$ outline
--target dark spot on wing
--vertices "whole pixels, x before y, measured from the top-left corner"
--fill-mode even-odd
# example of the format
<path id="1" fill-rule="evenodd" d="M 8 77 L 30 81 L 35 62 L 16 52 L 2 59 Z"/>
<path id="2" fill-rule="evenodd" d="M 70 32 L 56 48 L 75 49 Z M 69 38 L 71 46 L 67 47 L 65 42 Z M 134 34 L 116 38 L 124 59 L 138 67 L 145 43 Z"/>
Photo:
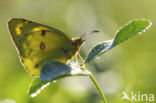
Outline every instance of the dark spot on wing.
<path id="1" fill-rule="evenodd" d="M 35 64 L 35 68 L 38 68 L 40 66 L 37 64 Z"/>
<path id="2" fill-rule="evenodd" d="M 29 21 L 29 23 L 32 23 L 32 21 Z"/>
<path id="3" fill-rule="evenodd" d="M 21 62 L 24 63 L 24 60 L 22 59 L 21 58 Z"/>
<path id="4" fill-rule="evenodd" d="M 30 52 L 28 52 L 29 57 L 30 56 Z"/>
<path id="5" fill-rule="evenodd" d="M 45 45 L 42 41 L 40 44 L 40 48 L 41 50 L 45 49 Z"/>
<path id="6" fill-rule="evenodd" d="M 22 20 L 24 24 L 28 23 L 27 20 L 23 19 Z"/>
<path id="7" fill-rule="evenodd" d="M 44 36 L 45 36 L 46 32 L 45 30 L 42 30 L 41 35 Z"/>
<path id="8" fill-rule="evenodd" d="M 24 22 L 27 20 L 23 19 L 21 20 Z"/>
<path id="9" fill-rule="evenodd" d="M 22 33 L 22 27 L 19 27 L 19 28 Z"/>
<path id="10" fill-rule="evenodd" d="M 68 49 L 64 48 L 60 49 L 66 54 L 68 54 Z"/>

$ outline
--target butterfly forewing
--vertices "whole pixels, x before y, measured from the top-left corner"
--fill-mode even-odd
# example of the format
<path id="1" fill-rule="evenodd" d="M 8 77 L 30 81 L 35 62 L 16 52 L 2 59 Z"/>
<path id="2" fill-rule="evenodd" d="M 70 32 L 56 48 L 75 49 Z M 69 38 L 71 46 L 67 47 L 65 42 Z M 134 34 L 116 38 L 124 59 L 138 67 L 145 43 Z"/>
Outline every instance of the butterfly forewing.
<path id="1" fill-rule="evenodd" d="M 67 37 L 64 33 L 56 29 L 36 23 L 33 22 L 25 19 L 11 19 L 8 24 L 9 25 L 9 29 L 13 40 L 18 50 L 20 57 L 21 61 L 24 65 L 27 71 L 33 76 L 39 76 L 40 74 L 40 70 L 42 67 L 44 63 L 51 61 L 58 61 L 64 63 L 72 57 L 76 52 L 72 44 L 72 40 Z"/>

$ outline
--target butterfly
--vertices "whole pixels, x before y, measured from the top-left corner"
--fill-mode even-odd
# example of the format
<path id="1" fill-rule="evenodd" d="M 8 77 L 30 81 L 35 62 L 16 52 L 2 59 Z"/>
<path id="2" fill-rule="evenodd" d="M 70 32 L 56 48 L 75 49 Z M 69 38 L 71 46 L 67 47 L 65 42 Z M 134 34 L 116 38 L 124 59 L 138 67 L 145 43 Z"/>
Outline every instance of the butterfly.
<path id="1" fill-rule="evenodd" d="M 38 76 L 40 75 L 40 71 L 42 67 L 46 62 L 57 61 L 64 63 L 65 63 L 73 57 L 79 49 L 81 45 L 82 45 L 84 41 L 83 39 L 79 37 L 70 39 L 66 34 L 59 30 L 52 27 L 51 27 L 44 25 L 28 20 L 20 18 L 13 18 L 9 20 L 8 25 L 11 36 L 14 43 L 16 47 L 19 54 L 20 60 L 22 64 L 23 64 L 25 68 L 29 73 L 30 75 L 34 76 Z"/>
<path id="2" fill-rule="evenodd" d="M 86 34 L 79 37 L 71 38 L 70 38 L 63 32 L 57 29 L 38 23 L 26 19 L 20 18 L 13 18 L 8 21 L 8 26 L 11 36 L 12 39 L 18 51 L 20 60 L 27 72 L 32 76 L 38 76 L 40 75 L 40 71 L 43 65 L 48 62 L 52 62 L 56 61 L 58 62 L 65 63 L 69 60 L 74 56 L 75 56 L 78 51 L 79 51 L 80 47 L 84 42 L 85 41 L 83 38 Z M 98 32 L 97 30 L 96 30 L 92 32 L 89 33 Z"/>

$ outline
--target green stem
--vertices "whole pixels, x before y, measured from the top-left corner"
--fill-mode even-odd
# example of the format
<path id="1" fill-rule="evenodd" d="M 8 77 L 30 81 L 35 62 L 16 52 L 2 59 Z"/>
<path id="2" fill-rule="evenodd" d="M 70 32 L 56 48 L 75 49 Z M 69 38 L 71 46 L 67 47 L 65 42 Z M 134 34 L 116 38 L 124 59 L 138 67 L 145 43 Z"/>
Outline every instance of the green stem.
<path id="1" fill-rule="evenodd" d="M 101 89 L 93 75 L 91 75 L 89 76 L 93 83 L 96 87 L 96 88 L 98 91 L 101 97 L 102 97 L 103 103 L 107 103 L 106 99 Z"/>
<path id="2" fill-rule="evenodd" d="M 103 92 L 102 91 L 99 85 L 96 80 L 92 74 L 89 75 L 89 76 L 95 86 L 99 93 L 103 101 L 103 103 L 107 103 L 106 99 Z M 88 71 L 88 69 L 84 66 L 86 65 L 83 65 L 83 69 Z"/>

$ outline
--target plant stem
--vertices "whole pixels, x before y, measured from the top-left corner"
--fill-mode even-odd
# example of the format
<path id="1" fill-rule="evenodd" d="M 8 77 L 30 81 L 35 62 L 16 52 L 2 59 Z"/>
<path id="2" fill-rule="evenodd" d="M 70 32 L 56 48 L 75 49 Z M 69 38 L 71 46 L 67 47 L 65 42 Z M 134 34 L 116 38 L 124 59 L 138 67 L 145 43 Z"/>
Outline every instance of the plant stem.
<path id="1" fill-rule="evenodd" d="M 93 75 L 89 75 L 89 76 L 93 83 L 96 87 L 96 88 L 98 91 L 101 97 L 102 97 L 103 103 L 107 103 L 106 99 L 101 89 Z"/>
<path id="2" fill-rule="evenodd" d="M 103 92 L 102 91 L 99 85 L 96 80 L 92 74 L 89 75 L 89 76 L 95 86 L 99 93 L 103 101 L 103 103 L 107 103 L 106 99 Z M 89 70 L 85 67 L 85 63 L 83 66 L 83 69 L 88 71 Z"/>

